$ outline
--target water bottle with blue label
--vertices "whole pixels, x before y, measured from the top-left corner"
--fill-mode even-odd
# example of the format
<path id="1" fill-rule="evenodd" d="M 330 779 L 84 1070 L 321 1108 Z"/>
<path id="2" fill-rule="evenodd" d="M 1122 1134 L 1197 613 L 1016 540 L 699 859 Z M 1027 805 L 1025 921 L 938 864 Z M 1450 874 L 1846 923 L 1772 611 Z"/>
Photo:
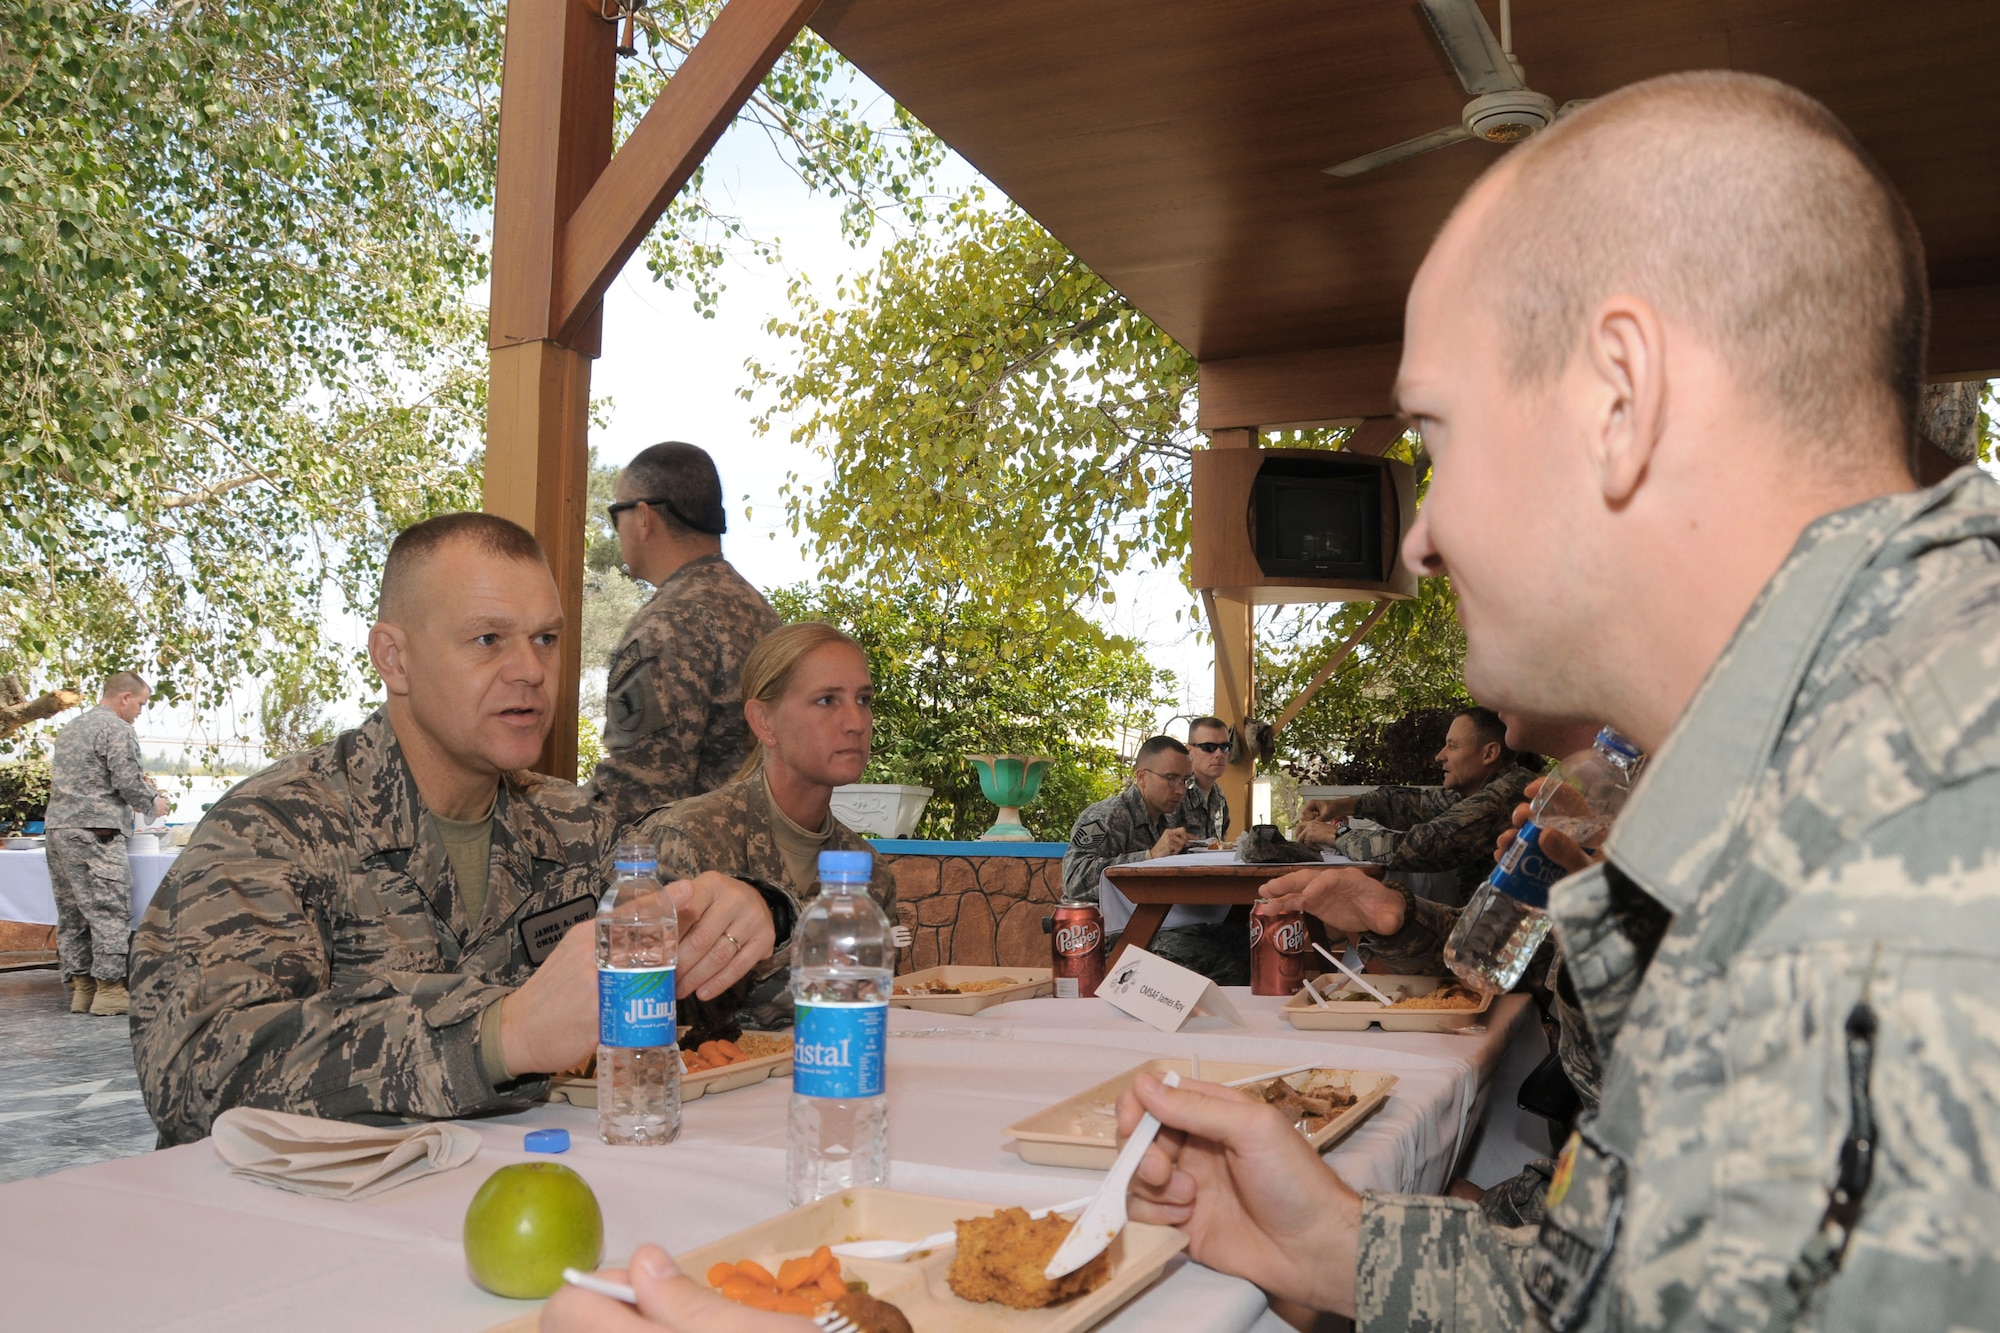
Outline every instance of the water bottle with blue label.
<path id="1" fill-rule="evenodd" d="M 596 1074 L 601 1139 L 610 1144 L 664 1144 L 676 1139 L 680 1126 L 680 1067 L 676 1023 L 677 916 L 671 897 L 658 881 L 655 850 L 641 842 L 625 842 L 616 851 L 614 881 L 600 903 L 596 919 L 600 1041 Z"/>
<path id="2" fill-rule="evenodd" d="M 1493 993 L 1506 992 L 1518 982 L 1553 925 L 1546 911 L 1551 884 L 1568 872 L 1541 852 L 1540 838 L 1545 829 L 1566 832 L 1582 847 L 1593 850 L 1601 845 L 1624 803 L 1643 757 L 1636 746 L 1609 727 L 1600 730 L 1591 748 L 1563 761 L 1541 780 L 1526 821 L 1489 878 L 1462 911 L 1444 950 L 1445 963 L 1468 985 Z"/>
<path id="3" fill-rule="evenodd" d="M 888 1110 L 884 1083 L 888 1002 L 891 993 L 893 949 L 888 921 L 868 891 L 873 856 L 867 851 L 820 852 L 818 892 L 795 928 L 790 971 L 795 1005 L 793 1089 L 789 1113 L 788 1192 L 793 1207 L 845 1189 L 887 1184 L 888 1172 Z"/>

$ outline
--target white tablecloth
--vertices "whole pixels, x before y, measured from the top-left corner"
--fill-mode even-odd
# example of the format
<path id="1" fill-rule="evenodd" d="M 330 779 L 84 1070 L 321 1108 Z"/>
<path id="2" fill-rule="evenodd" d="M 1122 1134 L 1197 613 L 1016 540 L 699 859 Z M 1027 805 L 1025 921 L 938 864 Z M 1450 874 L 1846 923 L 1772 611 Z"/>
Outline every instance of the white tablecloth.
<path id="1" fill-rule="evenodd" d="M 58 920 L 44 849 L 30 850 L 0 850 L 0 921 L 55 925 Z M 130 854 L 132 873 L 132 921 L 135 928 L 175 859 L 175 853 Z"/>
<path id="2" fill-rule="evenodd" d="M 787 1079 L 688 1103 L 680 1142 L 660 1149 L 612 1148 L 595 1141 L 595 1111 L 557 1105 L 471 1123 L 486 1145 L 468 1167 L 355 1203 L 300 1197 L 231 1177 L 207 1141 L 0 1187 L 0 1299 L 7 1328 L 240 1330 L 484 1330 L 520 1314 L 525 1306 L 479 1292 L 464 1273 L 459 1229 L 472 1192 L 498 1166 L 526 1159 L 521 1136 L 529 1127 L 567 1126 L 575 1145 L 562 1159 L 588 1179 L 605 1209 L 607 1257 L 621 1258 L 645 1240 L 688 1249 L 783 1211 Z M 1050 1204 L 1088 1191 L 1097 1173 L 1025 1165 L 1005 1145 L 1003 1126 L 1158 1053 L 1292 1064 L 1308 1058 L 1397 1073 L 1402 1080 L 1385 1107 L 1326 1159 L 1360 1188 L 1439 1188 L 1488 1085 L 1508 1079 L 1531 1051 L 1505 1058 L 1524 1031 L 1540 1039 L 1521 999 L 1504 1000 L 1478 1036 L 1299 1033 L 1282 1024 L 1275 999 L 1231 994 L 1252 1025 L 1236 1030 L 1204 1016 L 1190 1033 L 1164 1036 L 1094 1000 L 1016 1002 L 968 1019 L 893 1009 L 890 1060 L 892 1187 L 989 1203 Z M 1179 1258 L 1158 1283 L 1102 1328 L 1275 1333 L 1283 1327 L 1254 1286 Z"/>

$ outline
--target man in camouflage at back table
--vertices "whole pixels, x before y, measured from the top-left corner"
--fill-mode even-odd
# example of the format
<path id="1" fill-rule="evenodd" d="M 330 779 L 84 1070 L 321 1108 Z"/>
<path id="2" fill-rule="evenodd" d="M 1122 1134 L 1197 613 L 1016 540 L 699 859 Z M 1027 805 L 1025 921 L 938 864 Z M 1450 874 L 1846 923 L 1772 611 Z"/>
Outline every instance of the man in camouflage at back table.
<path id="1" fill-rule="evenodd" d="M 106 680 L 98 705 L 64 726 L 55 737 L 50 757 L 50 795 L 45 816 L 47 862 L 58 913 L 58 947 L 60 966 L 72 993 L 71 1012 L 113 1017 L 128 1012 L 126 985 L 133 889 L 127 842 L 135 812 L 148 816 L 165 815 L 171 806 L 142 772 L 140 748 L 133 725 L 150 697 L 150 686 L 134 672 L 119 672 Z"/>
<path id="2" fill-rule="evenodd" d="M 1296 838 L 1305 845 L 1328 847 L 1355 860 L 1380 865 L 1393 874 L 1452 872 L 1457 876 L 1457 890 L 1446 905 L 1462 906 L 1491 873 L 1494 841 L 1509 825 L 1512 812 L 1536 774 L 1523 767 L 1505 741 L 1505 725 L 1491 709 L 1471 706 L 1454 715 L 1437 760 L 1443 770 L 1440 787 L 1385 786 L 1361 795 L 1309 802 Z M 1342 821 L 1355 816 L 1382 825 L 1376 829 L 1340 828 L 1326 821 Z"/>
<path id="3" fill-rule="evenodd" d="M 1121 934 L 1132 907 L 1111 885 L 1105 893 L 1105 868 L 1182 853 L 1190 838 L 1179 822 L 1192 769 L 1187 747 L 1171 736 L 1155 736 L 1140 745 L 1130 783 L 1122 791 L 1086 808 L 1076 819 L 1063 860 L 1063 892 L 1066 900 L 1103 903 L 1108 938 Z M 1147 949 L 1226 985 L 1246 985 L 1249 979 L 1247 926 L 1227 920 L 1229 907 L 1173 907 Z"/>
<path id="4" fill-rule="evenodd" d="M 649 811 L 718 788 L 732 779 L 753 745 L 742 711 L 739 676 L 746 656 L 781 621 L 762 596 L 722 557 L 720 537 L 727 530 L 721 483 L 710 456 L 692 444 L 667 442 L 644 449 L 621 472 L 610 514 L 628 571 L 657 590 L 633 617 L 608 662 L 604 758 L 592 776 L 592 793 L 621 825 L 634 823 Z"/>
<path id="5" fill-rule="evenodd" d="M 1771 80 L 1720 72 L 1654 78 L 1603 97 L 1498 160 L 1442 230 L 1410 293 L 1397 395 L 1436 464 L 1425 504 L 1403 550 L 1420 572 L 1451 574 L 1468 640 L 1466 682 L 1495 705 L 1535 716 L 1601 717 L 1653 756 L 1595 865 L 1554 884 L 1548 906 L 1604 1069 L 1602 1101 L 1564 1147 L 1539 1228 L 1496 1229 L 1467 1201 L 1349 1191 L 1274 1114 L 1141 1077 L 1120 1124 L 1151 1108 L 1169 1127 L 1137 1172 L 1132 1217 L 1188 1227 L 1192 1257 L 1321 1308 L 1355 1311 L 1363 1330 L 1993 1329 L 2000 1314 L 2000 1106 L 1989 1073 L 2000 1065 L 2000 671 L 2000 486 L 1973 468 L 1916 492 L 1909 468 L 1927 325 L 1923 248 L 1903 203 L 1825 107 Z"/>
<path id="6" fill-rule="evenodd" d="M 236 786 L 208 812 L 144 916 L 132 957 L 133 1049 L 147 1105 L 166 1145 L 203 1137 L 216 1115 L 237 1105 L 372 1122 L 461 1116 L 528 1104 L 546 1089 L 546 1074 L 578 1065 L 596 1049 L 597 1005 L 592 916 L 613 854 L 612 821 L 575 786 L 530 772 L 551 724 L 563 618 L 553 579 L 533 536 L 491 514 L 454 514 L 417 524 L 392 544 L 368 649 L 388 695 L 383 710 L 331 743 L 284 760 Z M 771 913 L 754 891 L 707 874 L 671 887 L 681 920 L 679 991 L 718 994 L 771 950 Z M 737 947 L 713 950 L 725 931 Z"/>

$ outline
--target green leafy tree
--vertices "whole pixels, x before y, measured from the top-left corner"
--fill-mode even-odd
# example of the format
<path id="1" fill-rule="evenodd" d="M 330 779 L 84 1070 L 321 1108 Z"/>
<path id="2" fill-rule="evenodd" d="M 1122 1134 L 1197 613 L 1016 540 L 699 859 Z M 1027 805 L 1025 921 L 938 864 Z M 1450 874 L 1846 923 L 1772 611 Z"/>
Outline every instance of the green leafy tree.
<path id="1" fill-rule="evenodd" d="M 1022 811 L 1026 825 L 1044 840 L 1063 841 L 1081 808 L 1117 790 L 1125 778 L 1112 739 L 1119 730 L 1148 730 L 1169 701 L 1172 677 L 1147 665 L 1137 643 L 1114 637 L 1077 636 L 1033 610 L 996 614 L 955 587 L 926 580 L 879 594 L 835 586 L 780 589 L 771 600 L 785 620 L 821 619 L 840 627 L 864 645 L 876 687 L 874 754 L 863 781 L 923 785 L 935 789 L 916 836 L 931 838 L 977 838 L 997 817 L 965 755 L 979 753 L 1047 754 L 1054 759 L 1036 802 Z"/>
<path id="2" fill-rule="evenodd" d="M 137 665 L 159 680 L 161 698 L 221 703 L 233 683 L 300 658 L 333 658 L 320 626 L 328 602 L 366 614 L 389 535 L 429 513 L 478 505 L 485 319 L 467 295 L 484 279 L 501 67 L 503 0 L 446 0 L 124 4 L 116 0 L 0 0 L 0 453 L 0 673 L 65 684 Z M 785 54 L 744 115 L 815 188 L 840 194 L 850 235 L 862 237 L 885 215 L 922 217 L 925 179 L 943 149 L 902 111 L 858 107 L 851 72 L 809 33 Z M 682 196 L 646 251 L 655 275 L 712 309 L 730 248 L 772 251 L 699 184 Z M 621 66 L 618 119 L 629 128 L 713 17 L 723 0 L 649 7 L 639 60 Z"/>
<path id="3" fill-rule="evenodd" d="M 759 429 L 790 419 L 793 439 L 813 445 L 830 464 L 830 479 L 815 485 L 793 476 L 785 487 L 793 531 L 806 533 L 832 580 L 900 584 L 913 565 L 992 615 L 1029 607 L 1046 622 L 1093 634 L 1084 610 L 1113 598 L 1109 580 L 1134 562 L 1186 552 L 1189 460 L 1198 440 L 1194 415 L 1195 363 L 1188 354 L 1017 208 L 985 209 L 976 193 L 951 204 L 938 227 L 890 245 L 874 271 L 841 281 L 831 306 L 795 283 L 793 317 L 768 326 L 798 348 L 798 365 L 783 371 L 753 364 L 752 375 L 767 397 Z"/>

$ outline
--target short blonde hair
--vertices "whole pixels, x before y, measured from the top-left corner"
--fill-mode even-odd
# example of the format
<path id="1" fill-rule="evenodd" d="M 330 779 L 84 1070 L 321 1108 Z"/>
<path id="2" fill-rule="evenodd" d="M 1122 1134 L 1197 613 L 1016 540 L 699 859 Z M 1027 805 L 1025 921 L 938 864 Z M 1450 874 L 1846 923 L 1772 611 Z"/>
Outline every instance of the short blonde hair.
<path id="1" fill-rule="evenodd" d="M 754 699 L 769 705 L 774 703 L 790 689 L 799 666 L 811 653 L 831 644 L 844 644 L 866 657 L 857 641 L 828 623 L 817 621 L 803 621 L 782 626 L 761 639 L 745 659 L 741 675 L 741 698 L 745 704 Z M 732 780 L 742 781 L 756 774 L 762 767 L 764 757 L 761 742 L 753 742 L 752 750 Z"/>
<path id="2" fill-rule="evenodd" d="M 1493 170 L 1510 174 L 1481 228 L 1476 263 L 1510 349 L 1513 373 L 1525 384 L 1550 381 L 1569 362 L 1595 305 L 1617 292 L 1637 296 L 1690 327 L 1731 365 L 1744 392 L 1765 402 L 1790 435 L 1801 442 L 1834 443 L 1875 422 L 1894 422 L 1907 446 L 1923 381 L 1929 297 L 1921 239 L 1898 192 L 1830 110 L 1807 94 L 1770 78 L 1726 71 L 1699 71 L 1647 79 L 1597 100 L 1511 152 Z"/>

